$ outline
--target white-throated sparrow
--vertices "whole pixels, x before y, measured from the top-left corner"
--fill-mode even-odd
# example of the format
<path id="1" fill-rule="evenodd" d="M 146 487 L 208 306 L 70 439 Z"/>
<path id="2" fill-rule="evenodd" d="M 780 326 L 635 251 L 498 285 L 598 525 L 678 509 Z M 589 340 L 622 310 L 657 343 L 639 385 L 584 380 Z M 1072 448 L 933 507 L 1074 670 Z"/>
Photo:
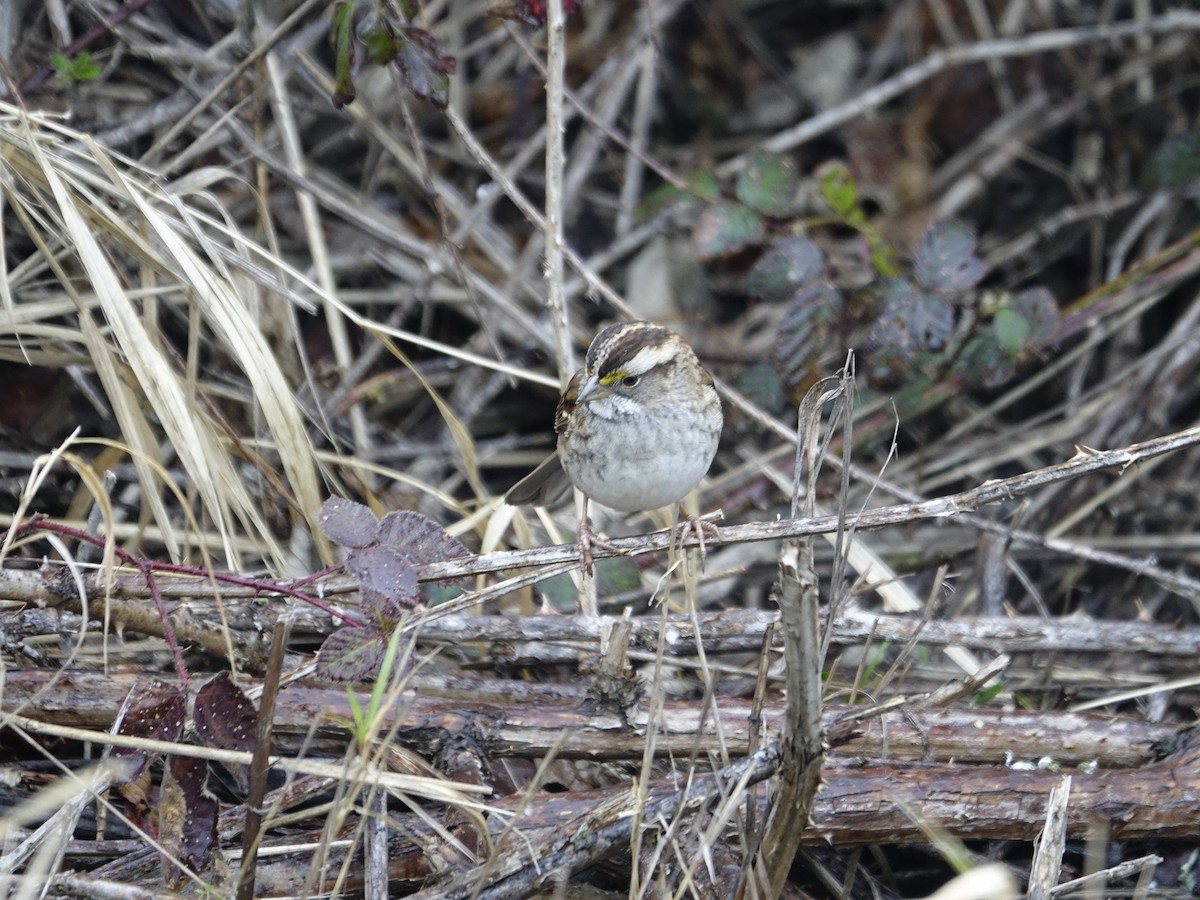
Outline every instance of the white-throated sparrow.
<path id="1" fill-rule="evenodd" d="M 556 452 L 506 493 L 508 504 L 548 505 L 573 484 L 589 499 L 620 512 L 648 511 L 676 503 L 693 490 L 708 471 L 717 448 L 723 421 L 720 401 L 710 376 L 685 340 L 670 329 L 649 322 L 637 321 L 612 325 L 596 335 L 587 352 L 584 367 L 574 375 L 561 398 L 554 418 L 558 439 Z M 580 534 L 586 556 L 586 505 Z"/>

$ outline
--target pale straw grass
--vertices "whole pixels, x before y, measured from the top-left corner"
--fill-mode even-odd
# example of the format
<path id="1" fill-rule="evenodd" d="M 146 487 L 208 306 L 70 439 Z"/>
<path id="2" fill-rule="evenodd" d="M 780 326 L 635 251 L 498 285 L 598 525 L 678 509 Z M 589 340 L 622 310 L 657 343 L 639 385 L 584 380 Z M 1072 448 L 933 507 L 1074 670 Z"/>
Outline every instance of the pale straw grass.
<path id="1" fill-rule="evenodd" d="M 168 550 L 177 559 L 185 554 L 177 522 L 164 503 L 155 464 L 165 464 L 164 441 L 186 472 L 190 491 L 198 502 L 197 517 L 219 534 L 227 567 L 238 568 L 237 537 L 252 536 L 261 557 L 282 568 L 288 556 L 262 513 L 262 499 L 247 487 L 227 427 L 211 414 L 194 355 L 182 366 L 159 336 L 160 304 L 174 303 L 191 324 L 202 327 L 224 359 L 244 375 L 252 391 L 255 412 L 269 433 L 297 512 L 311 529 L 323 494 L 302 412 L 247 300 L 248 279 L 231 275 L 215 245 L 229 234 L 204 230 L 183 197 L 163 189 L 149 173 L 52 120 L 0 104 L 0 149 L 7 172 L 3 185 L 6 200 L 37 247 L 37 253 L 13 274 L 16 288 L 4 296 L 7 315 L 0 317 L 0 337 L 26 354 L 32 350 L 48 363 L 62 344 L 79 346 L 97 376 L 130 450 L 145 502 Z M 33 280 L 48 269 L 60 291 L 38 288 L 47 301 L 33 300 Z M 78 314 L 76 331 L 61 323 L 66 297 Z M 238 252 L 237 245 L 225 243 L 223 251 Z"/>

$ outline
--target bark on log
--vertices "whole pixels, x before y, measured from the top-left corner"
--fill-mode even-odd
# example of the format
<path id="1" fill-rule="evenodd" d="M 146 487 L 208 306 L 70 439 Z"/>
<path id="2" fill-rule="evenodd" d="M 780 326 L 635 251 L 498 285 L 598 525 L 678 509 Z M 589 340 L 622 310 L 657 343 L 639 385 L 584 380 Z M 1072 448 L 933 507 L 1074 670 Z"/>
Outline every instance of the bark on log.
<path id="1" fill-rule="evenodd" d="M 1093 760 L 1106 767 L 1139 765 L 1151 761 L 1155 745 L 1171 738 L 1178 728 L 1128 718 L 983 709 L 899 710 L 859 722 L 860 708 L 826 704 L 823 723 L 834 753 L 842 757 L 987 762 L 1049 758 L 1061 765 Z M 558 757 L 600 760 L 641 760 L 650 723 L 642 704 L 623 716 L 589 710 L 584 691 L 498 679 L 461 684 L 437 678 L 418 679 L 384 724 L 397 727 L 398 740 L 421 752 L 434 753 L 457 736 L 468 732 L 489 757 L 539 757 L 553 749 Z M 139 685 L 140 675 L 73 670 L 10 669 L 6 674 L 0 709 L 57 724 L 106 731 L 128 693 Z M 720 698 L 710 714 L 700 701 L 667 701 L 653 734 L 658 755 L 726 750 L 735 757 L 751 751 L 750 702 L 739 698 Z M 344 739 L 353 716 L 344 686 L 297 682 L 282 689 L 277 703 L 274 732 L 281 738 L 317 733 Z M 777 700 L 763 708 L 763 725 L 768 736 L 780 733 L 782 704 Z M 446 688 L 452 698 L 471 694 L 470 700 L 438 698 Z M 365 708 L 370 696 L 360 690 L 359 701 Z"/>

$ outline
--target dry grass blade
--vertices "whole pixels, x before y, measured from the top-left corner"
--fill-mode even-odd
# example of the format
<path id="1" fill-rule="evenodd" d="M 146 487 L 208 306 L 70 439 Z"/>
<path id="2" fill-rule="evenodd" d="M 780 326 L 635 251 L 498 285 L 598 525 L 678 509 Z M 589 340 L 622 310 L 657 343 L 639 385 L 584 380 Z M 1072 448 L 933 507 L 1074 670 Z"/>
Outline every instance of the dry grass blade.
<path id="1" fill-rule="evenodd" d="M 317 479 L 313 450 L 305 429 L 302 415 L 278 361 L 265 339 L 245 299 L 238 296 L 235 283 L 200 257 L 179 234 L 180 224 L 169 220 L 123 175 L 95 142 L 88 139 L 87 144 L 114 184 L 122 187 L 165 253 L 164 263 L 173 264 L 169 271 L 178 271 L 191 299 L 198 303 L 206 321 L 222 340 L 224 347 L 240 365 L 250 382 L 257 406 L 267 422 L 291 489 L 295 494 L 297 508 L 304 516 L 315 538 L 320 541 L 315 515 L 320 506 L 323 491 Z M 195 225 L 180 198 L 172 197 L 181 221 L 191 228 L 192 238 L 202 247 L 210 241 Z"/>
<path id="2" fill-rule="evenodd" d="M 930 896 L 926 900 L 1017 900 L 1021 895 L 1015 880 L 1004 864 L 992 863 L 976 867 L 956 877 Z"/>
<path id="3" fill-rule="evenodd" d="M 72 800 L 81 795 L 90 795 L 107 787 L 117 778 L 128 770 L 128 762 L 109 759 L 95 764 L 87 769 L 76 771 L 48 786 L 23 805 L 7 811 L 0 821 L 0 839 L 8 840 L 13 830 L 27 823 L 40 820 L 49 813 L 61 810 Z M 9 875 L 21 862 L 26 854 L 19 850 L 7 852 L 0 862 L 0 874 Z M 31 840 L 30 849 L 39 842 Z"/>
<path id="4" fill-rule="evenodd" d="M 342 765 L 314 760 L 273 756 L 269 764 L 291 774 L 312 775 L 337 779 L 353 779 L 430 800 L 484 810 L 488 809 L 471 796 L 489 793 L 488 789 L 481 786 L 454 784 L 443 779 L 382 771 L 364 760 L 352 759 Z M 5 723 L 33 734 L 43 734 L 106 745 L 131 748 L 148 752 L 171 754 L 232 764 L 249 765 L 253 763 L 253 753 L 229 750 L 52 725 L 10 713 L 5 716 Z"/>
<path id="5" fill-rule="evenodd" d="M 10 200 L 29 227 L 38 222 L 45 231 L 42 257 L 57 273 L 62 289 L 74 300 L 80 316 L 78 341 L 84 344 L 134 452 L 146 499 L 174 554 L 182 552 L 146 461 L 160 458 L 157 437 L 120 371 L 127 364 L 186 471 L 207 515 L 223 538 L 229 566 L 239 557 L 230 543 L 244 526 L 279 565 L 286 556 L 261 513 L 261 501 L 251 496 L 228 451 L 225 430 L 196 403 L 197 385 L 186 383 L 153 327 L 153 317 L 124 283 L 126 275 L 115 266 L 114 254 L 125 254 L 171 282 L 168 288 L 174 296 L 186 298 L 250 382 L 256 403 L 270 430 L 298 510 L 311 526 L 322 497 L 314 457 L 294 396 L 245 299 L 210 251 L 214 240 L 199 228 L 181 198 L 162 193 L 145 172 L 116 159 L 92 140 L 9 107 L 1 107 L 0 134 L 6 159 L 20 183 L 9 186 Z M 92 323 L 92 301 L 85 301 L 61 261 L 64 252 L 50 249 L 60 235 L 91 286 L 104 326 Z"/>

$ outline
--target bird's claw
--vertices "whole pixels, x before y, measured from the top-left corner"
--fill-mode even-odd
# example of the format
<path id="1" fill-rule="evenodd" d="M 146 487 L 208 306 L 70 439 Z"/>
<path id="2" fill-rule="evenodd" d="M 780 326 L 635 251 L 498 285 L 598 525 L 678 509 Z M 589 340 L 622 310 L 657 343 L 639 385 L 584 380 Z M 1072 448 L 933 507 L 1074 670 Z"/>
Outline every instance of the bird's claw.
<path id="1" fill-rule="evenodd" d="M 678 527 L 678 541 L 681 549 L 689 533 L 695 535 L 702 563 L 706 555 L 706 540 L 718 540 L 720 536 L 719 528 L 710 520 L 690 515 L 680 503 L 679 512 L 683 520 Z"/>
<path id="2" fill-rule="evenodd" d="M 590 577 L 594 571 L 592 551 L 592 546 L 597 546 L 615 553 L 621 552 L 618 548 L 595 535 L 588 519 L 584 518 L 580 522 L 578 533 L 578 543 L 580 550 L 580 559 L 583 570 Z"/>

